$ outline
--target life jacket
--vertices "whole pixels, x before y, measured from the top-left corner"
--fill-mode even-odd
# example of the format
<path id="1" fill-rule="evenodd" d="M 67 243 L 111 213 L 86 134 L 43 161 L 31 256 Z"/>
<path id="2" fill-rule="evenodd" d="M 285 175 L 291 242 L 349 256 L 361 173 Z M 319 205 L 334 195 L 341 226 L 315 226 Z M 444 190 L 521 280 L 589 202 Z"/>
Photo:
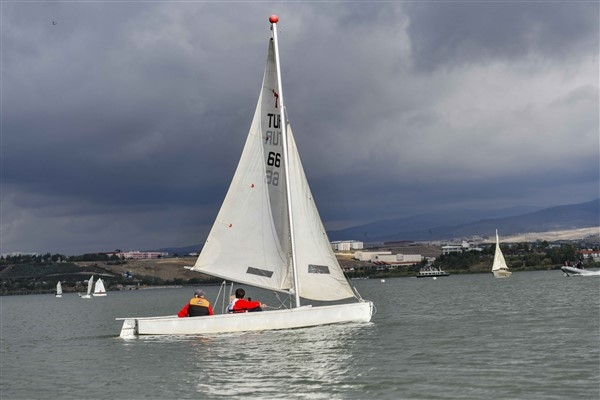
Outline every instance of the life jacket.
<path id="1" fill-rule="evenodd" d="M 243 299 L 234 299 L 228 304 L 227 311 L 230 313 L 242 313 L 256 311 L 263 311 L 260 307 L 261 302 L 257 301 L 250 301 Z"/>
<path id="2" fill-rule="evenodd" d="M 209 311 L 210 303 L 206 299 L 194 297 L 194 298 L 190 299 L 189 303 L 188 314 L 190 317 L 201 316 L 205 316 L 210 314 Z"/>
<path id="3" fill-rule="evenodd" d="M 237 312 L 235 313 L 244 312 L 246 311 L 242 310 L 238 310 L 234 311 L 234 307 L 235 303 L 240 299 L 236 298 L 232 300 L 231 300 L 226 309 L 227 313 L 232 313 Z"/>

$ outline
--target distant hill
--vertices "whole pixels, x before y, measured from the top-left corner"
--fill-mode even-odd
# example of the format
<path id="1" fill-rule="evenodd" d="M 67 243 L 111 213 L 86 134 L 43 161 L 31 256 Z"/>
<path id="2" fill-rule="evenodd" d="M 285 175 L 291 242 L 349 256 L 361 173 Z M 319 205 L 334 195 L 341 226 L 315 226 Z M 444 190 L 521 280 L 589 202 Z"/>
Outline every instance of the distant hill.
<path id="1" fill-rule="evenodd" d="M 542 232 L 600 226 L 600 198 L 589 202 L 552 207 L 518 215 L 482 219 L 453 224 L 448 218 L 441 216 L 436 224 L 436 215 L 421 216 L 402 219 L 381 221 L 336 231 L 328 232 L 330 240 L 358 240 L 366 242 L 379 242 L 408 240 L 413 241 L 445 240 L 475 236 L 486 237 L 494 235 L 496 228 L 503 235 L 511 235 L 530 232 Z M 463 218 L 472 218 L 472 216 L 464 216 Z"/>
<path id="2" fill-rule="evenodd" d="M 365 242 L 418 241 L 447 240 L 477 236 L 485 238 L 495 234 L 495 229 L 499 230 L 501 236 L 515 235 L 531 232 L 546 232 L 580 228 L 596 227 L 600 226 L 600 198 L 589 202 L 569 205 L 565 205 L 542 209 L 533 207 L 496 210 L 484 210 L 455 212 L 420 215 L 399 219 L 382 220 L 337 231 L 328 231 L 329 240 L 357 240 Z M 171 247 L 152 250 L 182 255 L 200 252 L 202 244 L 180 247 Z"/>

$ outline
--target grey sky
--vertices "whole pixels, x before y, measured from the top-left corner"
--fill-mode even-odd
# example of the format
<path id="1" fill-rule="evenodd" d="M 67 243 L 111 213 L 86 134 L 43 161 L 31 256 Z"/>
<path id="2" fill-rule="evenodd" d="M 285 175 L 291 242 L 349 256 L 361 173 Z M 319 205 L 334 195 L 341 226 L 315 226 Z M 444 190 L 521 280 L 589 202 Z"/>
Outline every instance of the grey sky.
<path id="1" fill-rule="evenodd" d="M 324 223 L 330 230 L 370 221 L 436 211 L 558 205 L 586 201 L 599 197 L 599 4 L 595 2 L 279 2 L 95 2 L 2 2 L 2 253 L 17 251 L 77 253 L 123 249 L 142 249 L 203 243 L 212 224 L 236 166 L 251 120 L 261 83 L 269 34 L 268 15 L 278 13 L 284 93 L 303 162 Z"/>

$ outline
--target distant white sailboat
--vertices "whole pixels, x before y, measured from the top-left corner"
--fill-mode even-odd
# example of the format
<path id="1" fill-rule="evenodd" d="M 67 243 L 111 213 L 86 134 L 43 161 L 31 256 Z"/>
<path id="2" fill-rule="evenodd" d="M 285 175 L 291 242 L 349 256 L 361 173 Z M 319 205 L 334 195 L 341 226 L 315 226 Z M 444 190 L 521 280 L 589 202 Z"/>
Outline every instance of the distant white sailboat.
<path id="1" fill-rule="evenodd" d="M 93 283 L 94 279 L 93 274 L 88 281 L 87 292 L 85 295 L 80 295 L 81 298 L 89 299 L 92 297 Z"/>
<path id="2" fill-rule="evenodd" d="M 104 284 L 101 278 L 99 278 L 96 282 L 94 287 L 94 291 L 93 295 L 94 297 L 98 297 L 107 296 L 106 290 L 104 286 Z"/>
<path id="3" fill-rule="evenodd" d="M 59 280 L 56 287 L 56 293 L 55 297 L 59 298 L 62 297 L 62 288 L 61 283 Z"/>
<path id="4" fill-rule="evenodd" d="M 494 277 L 499 278 L 506 278 L 511 276 L 513 273 L 509 271 L 499 244 L 499 237 L 496 229 L 496 244 L 494 260 L 492 270 Z"/>
<path id="5" fill-rule="evenodd" d="M 215 315 L 208 317 L 180 318 L 176 316 L 137 318 L 118 318 L 124 321 L 121 336 L 172 334 L 201 334 L 297 328 L 347 322 L 369 322 L 374 311 L 374 303 L 363 299 L 349 284 L 332 250 L 308 184 L 288 118 L 282 91 L 277 34 L 278 16 L 270 16 L 272 36 L 269 40 L 267 59 L 262 85 L 254 116 L 238 166 L 227 194 L 199 257 L 191 270 L 231 281 L 287 294 L 295 299 L 293 308 L 270 311 Z M 328 305 L 300 305 L 300 298 L 315 301 L 336 301 L 354 298 L 351 303 Z"/>

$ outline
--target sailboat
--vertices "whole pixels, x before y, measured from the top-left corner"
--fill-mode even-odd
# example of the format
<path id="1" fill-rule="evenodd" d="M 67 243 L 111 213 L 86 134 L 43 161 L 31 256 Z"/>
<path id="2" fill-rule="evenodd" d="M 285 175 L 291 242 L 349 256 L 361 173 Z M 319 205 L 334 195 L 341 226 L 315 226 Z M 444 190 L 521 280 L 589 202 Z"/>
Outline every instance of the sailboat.
<path id="1" fill-rule="evenodd" d="M 510 272 L 506 263 L 502 252 L 500 248 L 499 241 L 498 231 L 496 229 L 496 243 L 494 260 L 492 268 L 492 272 L 495 278 L 506 278 L 511 276 L 513 272 Z"/>
<path id="2" fill-rule="evenodd" d="M 108 296 L 107 295 L 106 290 L 103 282 L 101 278 L 99 278 L 96 282 L 94 288 L 93 296 L 96 297 Z"/>
<path id="3" fill-rule="evenodd" d="M 94 277 L 93 278 L 93 274 L 88 281 L 87 292 L 85 295 L 80 295 L 81 299 L 82 298 L 88 299 L 92 297 L 92 293 Z"/>
<path id="4" fill-rule="evenodd" d="M 208 317 L 179 318 L 175 316 L 140 318 L 117 318 L 124 321 L 120 337 L 134 337 L 138 335 L 181 334 L 201 334 L 298 328 L 338 323 L 369 322 L 374 312 L 373 302 L 363 299 L 347 280 L 332 250 L 307 181 L 289 121 L 282 91 L 277 32 L 278 17 L 274 15 L 269 18 L 272 34 L 268 44 L 268 52 L 261 90 L 255 112 L 239 163 L 223 203 L 201 252 L 191 270 L 230 281 L 287 294 L 294 307 L 270 311 L 215 315 Z M 315 305 L 301 303 L 301 299 L 311 301 L 335 301 L 336 305 Z"/>
<path id="5" fill-rule="evenodd" d="M 60 298 L 62 297 L 62 286 L 60 281 L 59 280 L 56 286 L 56 293 L 55 297 Z"/>

